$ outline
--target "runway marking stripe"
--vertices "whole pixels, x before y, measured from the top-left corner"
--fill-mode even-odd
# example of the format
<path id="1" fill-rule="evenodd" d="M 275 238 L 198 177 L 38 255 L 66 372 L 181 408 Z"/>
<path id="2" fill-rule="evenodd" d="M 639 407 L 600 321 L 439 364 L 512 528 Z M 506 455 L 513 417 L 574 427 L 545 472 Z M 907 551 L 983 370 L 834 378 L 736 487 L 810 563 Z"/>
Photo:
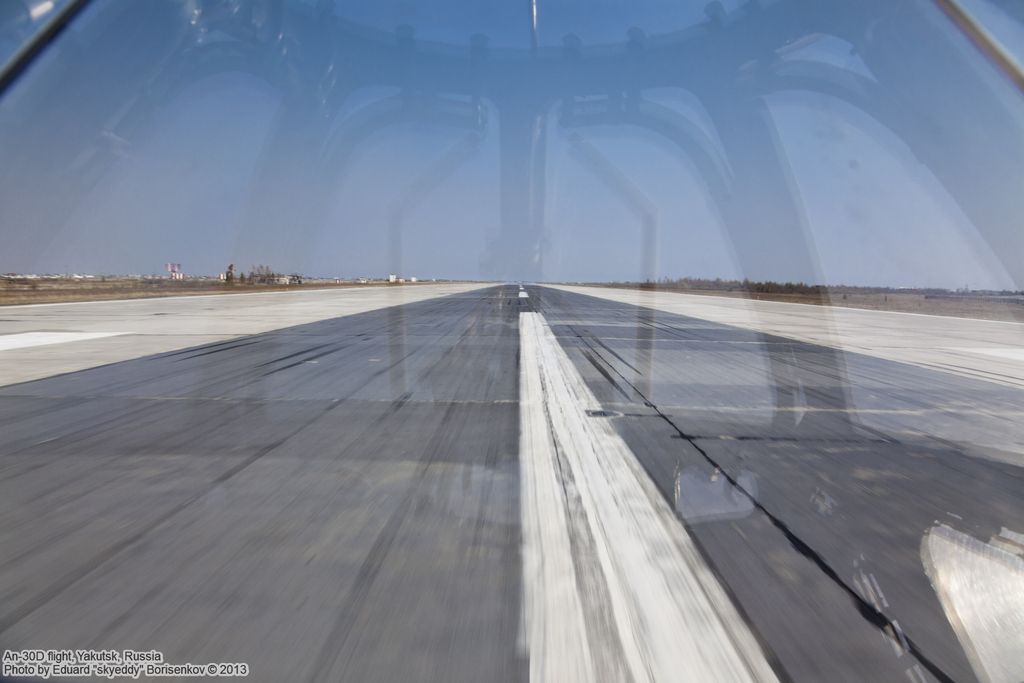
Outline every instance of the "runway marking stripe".
<path id="1" fill-rule="evenodd" d="M 31 332 L 6 335 L 0 335 L 0 351 L 39 346 L 103 338 L 125 334 L 120 332 L 112 333 L 41 332 Z"/>
<path id="2" fill-rule="evenodd" d="M 585 411 L 601 408 L 540 313 L 528 312 L 520 314 L 520 405 L 525 631 L 530 660 L 530 678 L 535 681 L 586 681 L 608 673 L 598 656 L 617 652 L 618 665 L 634 682 L 670 680 L 772 681 L 777 680 L 755 639 L 695 548 L 694 543 L 608 419 L 589 417 Z M 579 576 L 601 577 L 601 590 L 582 590 Z M 590 547 L 593 552 L 572 553 L 572 547 Z M 596 628 L 593 623 L 608 623 L 610 628 Z"/>
<path id="3" fill-rule="evenodd" d="M 985 348 L 964 348 L 962 347 L 955 350 L 960 350 L 972 353 L 1018 361 L 1024 361 L 1024 348 L 1001 348 L 997 347 Z"/>

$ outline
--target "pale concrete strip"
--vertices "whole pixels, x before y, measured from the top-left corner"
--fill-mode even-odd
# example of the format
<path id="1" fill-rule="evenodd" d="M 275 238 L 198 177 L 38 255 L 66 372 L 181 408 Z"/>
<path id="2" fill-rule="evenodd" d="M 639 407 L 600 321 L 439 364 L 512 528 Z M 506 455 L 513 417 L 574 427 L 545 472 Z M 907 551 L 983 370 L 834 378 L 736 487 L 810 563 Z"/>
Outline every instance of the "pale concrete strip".
<path id="1" fill-rule="evenodd" d="M 96 332 L 92 333 L 57 332 L 41 332 L 37 333 L 27 333 L 0 335 L 0 351 L 6 351 L 14 349 L 57 344 L 116 336 L 124 333 L 119 332 L 113 333 Z"/>
<path id="2" fill-rule="evenodd" d="M 968 377 L 1024 388 L 1024 358 L 1019 351 L 1024 345 L 1024 324 L 953 317 L 764 301 L 750 299 L 614 288 L 551 285 L 557 289 L 734 326 L 895 361 L 907 363 Z"/>
<path id="3" fill-rule="evenodd" d="M 749 630 L 698 553 L 693 542 L 608 419 L 587 416 L 587 410 L 601 408 L 540 314 L 523 312 L 520 317 L 521 371 L 521 461 L 524 494 L 523 515 L 525 600 L 531 680 L 568 681 L 627 678 L 636 681 L 775 681 L 775 676 Z M 597 654 L 611 652 L 621 659 L 616 668 L 597 661 Z M 586 576 L 601 578 L 601 585 L 579 581 Z M 581 546 L 593 552 L 572 552 Z"/>
<path id="4" fill-rule="evenodd" d="M 0 386 L 27 381 L 88 368 L 313 322 L 477 290 L 490 285 L 478 283 L 434 284 L 399 287 L 375 287 L 140 299 L 112 301 L 0 307 L 0 337 L 28 333 L 119 334 L 114 336 L 83 338 L 74 344 L 24 347 L 5 352 L 0 369 Z"/>

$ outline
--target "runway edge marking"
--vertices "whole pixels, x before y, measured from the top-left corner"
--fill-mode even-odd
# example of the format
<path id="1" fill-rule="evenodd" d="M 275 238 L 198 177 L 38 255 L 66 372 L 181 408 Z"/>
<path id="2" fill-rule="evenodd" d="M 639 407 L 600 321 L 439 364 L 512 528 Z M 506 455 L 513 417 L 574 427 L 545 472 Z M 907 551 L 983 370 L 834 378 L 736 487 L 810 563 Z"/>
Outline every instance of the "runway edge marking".
<path id="1" fill-rule="evenodd" d="M 524 646 L 529 650 L 531 681 L 584 681 L 611 676 L 599 654 L 614 651 L 621 660 L 616 667 L 635 682 L 670 680 L 769 681 L 778 680 L 750 631 L 697 551 L 695 545 L 621 437 L 606 419 L 589 417 L 585 411 L 601 408 L 540 313 L 520 313 L 520 461 L 523 497 Z M 601 577 L 601 590 L 584 590 L 579 577 Z M 574 545 L 593 552 L 573 553 Z M 612 628 L 595 627 L 595 622 L 612 624 Z"/>
<path id="2" fill-rule="evenodd" d="M 129 334 L 125 332 L 95 332 L 91 333 L 73 332 L 24 332 L 19 333 L 0 335 L 0 351 L 28 348 L 73 342 L 100 339 Z"/>

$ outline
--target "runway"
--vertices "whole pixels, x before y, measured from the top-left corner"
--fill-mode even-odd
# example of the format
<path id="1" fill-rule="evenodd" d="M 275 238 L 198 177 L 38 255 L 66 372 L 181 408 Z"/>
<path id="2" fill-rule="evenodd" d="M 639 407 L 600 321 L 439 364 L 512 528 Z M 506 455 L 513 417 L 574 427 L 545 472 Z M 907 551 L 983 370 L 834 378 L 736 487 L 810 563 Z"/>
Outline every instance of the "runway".
<path id="1" fill-rule="evenodd" d="M 1012 573 L 1014 533 L 1024 532 L 1021 390 L 1013 384 L 812 342 L 798 329 L 785 336 L 744 324 L 682 314 L 545 286 L 411 288 L 416 297 L 398 301 L 370 292 L 242 300 L 153 300 L 0 311 L 0 335 L 110 334 L 0 350 L 0 548 L 0 647 L 159 649 L 172 662 L 248 662 L 255 680 L 664 680 L 674 672 L 689 680 L 972 681 L 996 665 L 1013 672 L 1013 646 L 974 630 L 959 594 L 945 592 L 941 539 L 967 537 L 988 547 L 1000 538 Z"/>
<path id="2" fill-rule="evenodd" d="M 460 283 L 456 284 L 421 284 L 413 286 L 373 286 L 345 289 L 316 289 L 291 292 L 249 293 L 171 297 L 112 301 L 0 306 L 0 331 L 6 344 L 0 343 L 0 349 L 15 348 L 18 353 L 5 353 L 0 371 L 0 386 L 179 349 L 191 347 L 347 315 L 415 302 L 443 295 L 479 289 L 483 284 Z M 68 346 L 63 343 L 72 340 L 83 342 Z"/>
<path id="3" fill-rule="evenodd" d="M 796 340 L 801 330 L 785 337 L 646 307 L 637 307 L 577 293 L 545 288 L 534 300 L 605 408 L 620 434 L 682 519 L 772 655 L 794 680 L 976 680 L 926 573 L 923 544 L 932 529 L 945 526 L 987 542 L 1005 529 L 1024 530 L 1024 510 L 1018 501 L 1023 482 L 1020 390 L 998 383 Z"/>
<path id="4" fill-rule="evenodd" d="M 595 287 L 555 286 L 560 289 L 728 325 L 915 365 L 1022 388 L 1024 382 L 1024 324 L 1018 323 L 934 315 L 788 303 L 729 297 Z"/>

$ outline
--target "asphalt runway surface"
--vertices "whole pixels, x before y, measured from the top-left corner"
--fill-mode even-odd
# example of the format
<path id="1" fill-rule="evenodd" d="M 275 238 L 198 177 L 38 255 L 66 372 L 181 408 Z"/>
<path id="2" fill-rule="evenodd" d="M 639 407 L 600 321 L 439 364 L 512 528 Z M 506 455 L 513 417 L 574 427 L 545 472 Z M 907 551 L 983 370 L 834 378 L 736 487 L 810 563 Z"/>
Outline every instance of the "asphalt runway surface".
<path id="1" fill-rule="evenodd" d="M 611 419 L 666 498 L 673 502 L 709 561 L 784 674 L 798 680 L 976 680 L 925 571 L 921 548 L 926 534 L 940 524 L 985 541 L 1005 528 L 1024 529 L 1024 471 L 964 442 L 934 437 L 949 419 L 980 422 L 1020 444 L 1020 390 L 993 383 L 692 318 L 544 288 L 537 296 L 538 306 L 606 408 L 619 414 Z"/>
<path id="2" fill-rule="evenodd" d="M 505 285 L 458 293 L 170 350 L 0 387 L 0 648 L 156 648 L 173 662 L 248 662 L 254 680 L 525 680 L 531 677 L 530 640 L 524 633 L 524 520 L 521 462 L 520 315 L 539 313 L 600 407 L 585 415 L 625 443 L 734 609 L 778 680 L 977 681 L 978 675 L 929 575 L 929 536 L 939 529 L 986 542 L 1007 530 L 1024 532 L 1024 473 L 1010 452 L 975 446 L 970 432 L 951 440 L 943 424 L 953 418 L 1000 432 L 1002 443 L 1020 443 L 1020 388 L 691 317 L 544 287 Z M 636 680 L 636 672 L 613 661 L 598 678 Z M 707 633 L 685 632 L 668 638 L 700 644 Z M 729 626 L 720 638 L 744 638 Z"/>

